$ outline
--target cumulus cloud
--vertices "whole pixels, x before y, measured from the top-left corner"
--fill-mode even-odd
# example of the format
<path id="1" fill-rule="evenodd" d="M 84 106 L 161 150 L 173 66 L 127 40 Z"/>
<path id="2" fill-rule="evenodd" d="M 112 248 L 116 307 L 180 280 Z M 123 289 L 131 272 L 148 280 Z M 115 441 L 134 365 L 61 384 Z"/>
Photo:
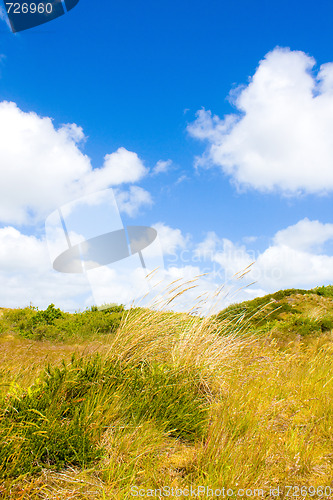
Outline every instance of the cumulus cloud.
<path id="1" fill-rule="evenodd" d="M 142 188 L 138 186 L 130 186 L 129 190 L 115 190 L 116 199 L 120 211 L 127 214 L 128 216 L 132 217 L 136 216 L 139 212 L 140 208 L 144 206 L 151 206 L 153 202 L 150 193 Z"/>
<path id="2" fill-rule="evenodd" d="M 216 253 L 217 248 L 220 242 L 219 238 L 214 231 L 209 231 L 203 241 L 196 245 L 194 252 L 194 257 L 203 260 L 213 260 Z"/>
<path id="3" fill-rule="evenodd" d="M 66 124 L 56 128 L 51 118 L 39 116 L 35 113 L 22 111 L 15 103 L 0 102 L 0 176 L 0 221 L 5 227 L 0 228 L 0 305 L 11 307 L 26 306 L 31 302 L 39 307 L 45 307 L 52 302 L 66 310 L 81 309 L 92 304 L 96 298 L 91 287 L 93 277 L 86 275 L 58 273 L 52 269 L 52 262 L 68 245 L 60 223 L 52 228 L 55 245 L 50 250 L 44 237 L 24 234 L 17 226 L 42 222 L 60 214 L 65 218 L 71 244 L 82 241 L 86 233 L 99 234 L 103 225 L 110 228 L 112 224 L 121 225 L 118 210 L 130 216 L 135 216 L 141 208 L 152 204 L 151 193 L 134 184 L 141 180 L 149 172 L 137 154 L 122 148 L 105 156 L 103 165 L 99 168 L 93 168 L 89 157 L 81 151 L 86 139 L 82 128 L 75 124 Z M 134 291 L 142 288 L 142 263 L 136 254 L 131 273 L 128 267 L 101 271 L 105 273 L 106 289 L 114 302 L 132 301 Z M 152 256 L 149 260 L 157 267 L 163 267 L 157 242 Z M 170 227 L 168 239 L 177 245 L 181 239 Z M 105 189 L 114 186 L 115 200 Z M 79 210 L 79 221 L 72 209 L 77 203 Z M 99 210 L 99 205 L 104 199 L 106 211 Z M 167 238 L 167 229 L 161 227 L 161 231 Z M 102 284 L 100 279 L 95 290 L 100 290 Z"/>
<path id="4" fill-rule="evenodd" d="M 333 282 L 333 257 L 323 254 L 316 255 L 308 251 L 297 250 L 285 245 L 273 245 L 260 254 L 254 267 L 252 275 L 264 289 L 271 291 L 288 288 L 311 288 L 323 284 L 328 284 Z"/>
<path id="5" fill-rule="evenodd" d="M 307 218 L 305 218 L 296 224 L 285 229 L 277 232 L 274 238 L 274 243 L 279 246 L 284 245 L 296 250 L 311 250 L 314 248 L 320 247 L 325 243 L 333 238 L 333 224 L 329 223 L 324 224 L 318 221 L 311 221 Z"/>
<path id="6" fill-rule="evenodd" d="M 219 264 L 223 268 L 225 272 L 227 277 L 231 278 L 238 273 L 240 273 L 246 269 L 254 263 L 254 261 L 250 254 L 246 251 L 246 247 L 237 245 L 228 239 L 222 238 L 222 246 L 223 250 L 219 252 L 214 256 L 213 261 Z"/>
<path id="7" fill-rule="evenodd" d="M 163 223 L 159 222 L 151 226 L 156 229 L 163 252 L 166 255 L 174 254 L 177 250 L 182 249 L 186 247 L 187 239 L 182 233 L 179 229 L 175 229 L 168 226 Z"/>
<path id="8" fill-rule="evenodd" d="M 143 256 L 148 269 L 144 270 L 137 254 L 131 256 L 116 263 L 101 267 L 84 275 L 60 273 L 53 271 L 45 239 L 30 235 L 25 235 L 11 225 L 0 229 L 0 304 L 4 307 L 25 307 L 30 303 L 41 308 L 46 308 L 51 302 L 65 310 L 72 311 L 96 304 L 111 302 L 123 303 L 129 306 L 133 300 L 138 298 L 150 288 L 150 292 L 144 303 L 150 304 L 157 300 L 161 306 L 170 298 L 165 292 L 165 287 L 175 280 L 189 281 L 201 274 L 200 266 L 189 264 L 178 267 L 172 265 L 164 269 L 160 254 L 151 251 L 150 247 L 143 251 Z M 178 297 L 170 307 L 176 310 L 189 310 L 197 301 L 199 296 L 207 296 L 209 292 L 213 294 L 216 287 L 212 277 L 190 284 L 195 288 L 190 288 L 187 293 Z M 184 248 L 188 240 L 179 230 L 160 223 L 153 225 L 157 230 L 164 247 L 164 253 L 174 252 Z M 146 273 L 156 270 L 156 275 L 149 279 L 149 287 L 145 277 Z M 52 260 L 56 257 L 54 253 Z"/>
<path id="9" fill-rule="evenodd" d="M 189 266 L 179 269 L 164 270 L 161 252 L 151 250 L 152 245 L 142 251 L 146 269 L 143 268 L 138 254 L 134 254 L 115 263 L 99 267 L 85 274 L 74 274 L 58 273 L 52 269 L 52 262 L 58 254 L 53 252 L 49 253 L 45 239 L 30 235 L 25 235 L 11 225 L 0 229 L 0 303 L 2 307 L 23 307 L 28 306 L 30 302 L 40 308 L 46 308 L 50 303 L 54 303 L 62 309 L 72 311 L 84 308 L 93 304 L 101 305 L 106 302 L 122 303 L 128 306 L 136 299 L 150 291 L 146 303 L 154 299 L 157 293 L 162 291 L 164 287 L 177 277 L 186 279 L 194 273 L 199 274 L 200 269 Z M 164 243 L 165 251 L 169 252 L 185 244 L 185 240 L 180 231 L 158 223 L 156 226 Z M 157 269 L 155 279 L 150 277 L 149 286 L 145 275 Z M 160 288 L 154 288 L 161 280 L 165 280 Z M 75 240 L 72 233 L 70 238 Z M 59 245 L 59 252 L 63 250 Z M 179 303 L 179 307 L 185 306 Z"/>
<path id="10" fill-rule="evenodd" d="M 333 282 L 333 257 L 325 253 L 323 249 L 324 244 L 333 240 L 333 224 L 323 223 L 305 218 L 297 223 L 279 231 L 274 235 L 272 245 L 259 255 L 255 265 L 255 273 L 263 287 L 270 290 L 274 289 L 295 287 L 298 288 L 307 288 L 316 286 L 322 284 L 328 284 Z"/>
<path id="11" fill-rule="evenodd" d="M 215 263 L 219 265 L 219 270 L 222 271 L 226 279 L 231 279 L 233 276 L 249 267 L 254 261 L 253 255 L 251 256 L 247 251 L 245 246 L 236 244 L 226 238 L 219 238 L 215 232 L 209 232 L 203 241 L 196 245 L 194 252 L 194 260 L 200 259 L 202 261 Z M 220 272 L 219 280 L 222 278 L 222 273 Z"/>
<path id="12" fill-rule="evenodd" d="M 136 153 L 128 151 L 124 147 L 120 147 L 115 153 L 107 154 L 104 158 L 104 163 L 103 168 L 93 170 L 89 176 L 85 180 L 87 184 L 91 186 L 92 189 L 97 190 L 102 189 L 106 186 L 114 186 L 126 183 L 134 183 L 142 179 L 147 174 L 148 170 L 146 169 Z"/>
<path id="13" fill-rule="evenodd" d="M 151 194 L 135 184 L 124 188 L 123 184 L 137 182 L 147 174 L 147 169 L 136 154 L 123 148 L 105 156 L 103 167 L 93 170 L 89 157 L 81 151 L 86 136 L 77 124 L 68 124 L 56 128 L 50 118 L 43 118 L 34 113 L 23 112 L 13 103 L 2 102 L 0 106 L 0 174 L 0 222 L 7 224 L 0 231 L 0 302 L 2 306 L 14 307 L 28 305 L 30 301 L 42 308 L 52 302 L 67 310 L 82 308 L 93 303 L 93 298 L 87 277 L 83 275 L 67 275 L 53 271 L 44 238 L 24 234 L 11 225 L 37 222 L 62 205 L 76 198 L 113 186 L 119 210 L 131 216 L 136 215 L 141 207 L 152 205 Z M 231 153 L 226 156 L 231 165 L 219 163 L 237 182 L 254 185 L 255 178 L 260 190 L 277 188 L 292 191 L 292 181 L 300 189 L 305 189 L 309 173 L 314 174 L 306 167 L 302 178 L 294 147 L 297 129 L 283 149 L 279 149 L 286 131 L 281 127 L 278 147 L 274 150 L 271 142 L 254 141 L 254 132 L 248 124 L 261 109 L 263 117 L 268 116 L 266 107 L 276 93 L 282 99 L 276 113 L 285 102 L 287 89 L 291 96 L 296 88 L 303 107 L 308 106 L 308 112 L 319 109 L 317 124 L 320 130 L 324 127 L 323 116 L 330 118 L 331 94 L 333 100 L 333 65 L 324 65 L 315 79 L 309 72 L 314 61 L 304 54 L 278 49 L 261 63 L 255 76 L 248 86 L 239 91 L 237 103 L 243 114 L 230 116 L 222 120 L 202 110 L 191 130 L 192 134 L 210 141 L 207 159 L 215 163 L 226 143 Z M 176 306 L 178 310 L 191 307 L 198 296 L 214 292 L 218 286 L 255 261 L 250 273 L 243 278 L 244 287 L 256 279 L 256 287 L 242 292 L 235 300 L 241 300 L 286 287 L 311 287 L 333 281 L 333 259 L 323 251 L 324 245 L 333 239 L 333 225 L 314 220 L 304 219 L 295 224 L 282 229 L 272 236 L 271 243 L 264 251 L 257 253 L 248 248 L 255 236 L 245 240 L 246 246 L 221 237 L 212 232 L 197 246 L 177 228 L 172 228 L 161 222 L 155 224 L 165 255 L 169 256 L 169 266 L 164 272 L 164 282 L 180 279 L 192 279 L 207 269 L 207 263 L 211 263 L 212 273 L 200 279 L 198 286 L 179 298 Z M 107 292 L 114 302 L 127 302 L 133 298 L 133 290 L 140 290 L 143 270 L 139 257 L 135 254 L 131 273 L 125 261 L 106 273 L 100 268 L 96 283 L 102 297 Z M 261 171 L 260 162 L 255 165 L 259 176 L 243 182 L 242 178 L 252 172 L 246 159 L 255 157 L 244 153 L 250 145 L 271 161 L 281 161 L 293 157 L 295 167 L 290 176 L 277 181 L 278 173 L 272 168 Z M 328 163 L 322 162 L 315 169 L 318 182 L 330 189 Z M 239 153 L 242 162 L 233 167 L 238 148 L 232 150 L 231 145 L 241 137 Z M 296 112 L 297 99 L 290 98 L 291 111 Z M 294 57 L 292 64 L 281 63 L 282 58 Z M 328 143 L 320 154 L 327 159 Z M 306 129 L 305 116 L 301 114 L 302 130 Z M 157 246 L 151 253 L 150 257 L 155 258 L 159 252 Z M 82 236 L 70 233 L 72 241 Z M 325 98 L 327 102 L 319 105 L 316 100 Z M 307 127 L 312 131 L 312 114 Z M 261 122 L 262 135 L 268 131 Z M 252 88 L 258 91 L 255 100 Z M 282 111 L 276 119 L 280 123 Z"/>
<path id="14" fill-rule="evenodd" d="M 333 225 L 310 220 L 306 218 L 297 223 L 279 231 L 273 236 L 271 244 L 262 252 L 257 252 L 248 249 L 243 245 L 239 245 L 225 238 L 220 238 L 214 233 L 209 233 L 203 242 L 198 245 L 196 251 L 202 258 L 218 265 L 212 267 L 218 281 L 229 280 L 235 275 L 249 266 L 250 270 L 244 279 L 245 283 L 256 281 L 256 286 L 268 293 L 281 289 L 290 288 L 309 288 L 324 284 L 333 283 L 333 257 L 326 254 L 320 247 L 333 239 Z"/>
<path id="15" fill-rule="evenodd" d="M 50 212 L 59 206 L 83 195 L 112 186 L 139 181 L 147 172 L 142 162 L 135 153 L 122 148 L 111 154 L 105 155 L 103 167 L 93 169 L 89 157 L 82 152 L 80 148 L 85 139 L 82 128 L 74 124 L 66 124 L 56 129 L 50 117 L 41 117 L 32 112 L 24 112 L 11 102 L 0 102 L 0 173 L 1 177 L 0 190 L 0 222 L 7 224 L 27 224 L 42 220 Z M 135 211 L 135 201 L 139 204 L 146 203 L 149 196 L 138 189 L 131 190 L 125 210 Z"/>
<path id="16" fill-rule="evenodd" d="M 138 253 L 114 263 L 97 268 L 84 274 L 64 273 L 57 272 L 51 268 L 53 261 L 63 250 L 63 246 L 59 245 L 58 252 L 50 252 L 45 239 L 23 234 L 14 227 L 9 226 L 0 229 L 0 303 L 2 307 L 23 307 L 28 306 L 30 302 L 40 308 L 46 308 L 51 302 L 67 311 L 82 310 L 94 304 L 101 305 L 107 302 L 114 302 L 130 305 L 132 301 L 149 290 L 145 276 L 148 272 L 159 267 L 163 272 L 163 261 L 160 254 L 150 256 L 144 248 L 142 252 L 147 268 L 143 269 Z"/>
<path id="17" fill-rule="evenodd" d="M 35 271 L 39 266 L 43 269 L 49 268 L 49 261 L 45 246 L 34 236 L 29 236 L 21 234 L 15 227 L 8 226 L 0 229 L 0 272 L 12 273 L 13 271 L 18 272 Z"/>
<path id="18" fill-rule="evenodd" d="M 45 240 L 32 236 L 25 235 L 13 227 L 7 226 L 0 229 L 0 303 L 2 307 L 27 307 L 30 303 L 41 308 L 46 308 L 51 302 L 66 310 L 84 309 L 87 304 L 92 305 L 90 297 L 91 293 L 87 278 L 83 275 L 69 275 L 54 272 L 52 268 Z"/>
<path id="19" fill-rule="evenodd" d="M 285 288 L 309 288 L 333 282 L 333 258 L 316 245 L 318 241 L 323 245 L 333 240 L 332 225 L 304 219 L 271 235 L 271 243 L 264 251 L 258 252 L 211 232 L 196 246 L 189 236 L 184 236 L 179 229 L 170 227 L 160 222 L 154 225 L 158 233 L 165 255 L 178 255 L 178 259 L 171 259 L 164 269 L 158 248 L 144 250 L 143 255 L 147 267 L 145 271 L 137 254 L 109 266 L 105 266 L 83 275 L 57 273 L 52 268 L 44 239 L 25 235 L 10 226 L 0 229 L 0 302 L 2 306 L 15 307 L 28 305 L 30 301 L 42 308 L 52 302 L 66 310 L 83 309 L 99 300 L 99 305 L 104 302 L 121 302 L 128 305 L 146 289 L 145 273 L 158 269 L 154 284 L 161 282 L 159 288 L 152 288 L 147 302 L 173 281 L 178 280 L 189 281 L 205 273 L 192 284 L 187 292 L 170 305 L 175 310 L 188 310 L 201 301 L 202 311 L 208 311 L 215 303 L 215 309 L 221 309 L 232 302 L 246 300 Z M 213 298 L 215 291 L 223 285 L 223 292 L 218 298 Z M 246 267 L 250 271 L 240 278 Z"/>
<path id="20" fill-rule="evenodd" d="M 253 188 L 262 192 L 278 191 L 290 195 L 302 193 L 326 193 L 333 190 L 333 139 L 331 131 L 333 127 L 333 63 L 323 64 L 317 73 L 314 69 L 315 60 L 303 52 L 278 47 L 264 57 L 248 84 L 241 87 L 230 97 L 238 112 L 220 118 L 205 109 L 198 111 L 196 120 L 187 127 L 189 132 L 193 137 L 209 142 L 208 149 L 202 157 L 197 160 L 197 166 L 207 166 L 217 165 L 240 189 Z"/>
<path id="21" fill-rule="evenodd" d="M 152 173 L 155 175 L 168 172 L 172 164 L 172 160 L 168 159 L 170 160 L 162 161 L 164 160 L 159 160 L 154 167 Z"/>

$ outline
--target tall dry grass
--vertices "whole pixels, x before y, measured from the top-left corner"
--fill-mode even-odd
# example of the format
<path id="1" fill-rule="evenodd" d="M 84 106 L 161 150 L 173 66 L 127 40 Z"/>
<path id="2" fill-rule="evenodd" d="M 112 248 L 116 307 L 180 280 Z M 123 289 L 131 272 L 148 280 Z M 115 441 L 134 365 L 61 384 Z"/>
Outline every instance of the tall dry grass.
<path id="1" fill-rule="evenodd" d="M 332 468 L 333 452 L 332 430 L 333 418 L 332 334 L 280 342 L 268 335 L 249 334 L 239 318 L 234 322 L 207 317 L 134 307 L 125 314 L 117 332 L 104 340 L 105 348 L 98 358 L 90 356 L 74 361 L 61 370 L 60 383 L 52 369 L 43 385 L 22 392 L 15 401 L 16 407 L 27 414 L 38 407 L 42 417 L 34 420 L 38 432 L 47 432 L 51 443 L 52 433 L 67 425 L 77 435 L 87 433 L 93 449 L 101 449 L 100 453 L 90 460 L 77 458 L 82 451 L 77 444 L 76 456 L 69 455 L 59 471 L 52 461 L 47 462 L 39 447 L 34 444 L 35 462 L 41 466 L 34 474 L 30 471 L 4 479 L 2 498 L 79 499 L 132 499 L 131 487 L 157 490 L 165 487 L 184 488 L 201 485 L 213 488 L 232 488 L 236 494 L 224 498 L 237 498 L 237 489 L 262 488 L 263 498 L 269 498 L 269 487 L 295 485 L 316 488 L 312 498 L 322 498 L 316 489 L 320 486 L 332 486 L 332 494 L 324 498 L 333 498 Z M 4 413 L 0 425 L 12 438 L 13 449 L 17 451 L 17 460 L 12 456 L 10 467 L 17 470 L 25 452 L 22 447 L 14 412 L 10 419 Z M 49 406 L 41 404 L 40 393 L 47 394 L 47 380 L 57 381 L 57 390 Z M 174 283 L 165 299 L 165 305 L 177 294 L 186 292 L 186 284 Z M 14 403 L 7 394 L 7 411 Z M 53 422 L 51 418 L 57 407 L 59 412 Z M 286 490 L 281 492 L 280 498 L 287 498 Z M 60 411 L 68 407 L 65 417 Z M 46 425 L 45 417 L 52 423 Z M 32 439 L 26 433 L 24 439 Z"/>

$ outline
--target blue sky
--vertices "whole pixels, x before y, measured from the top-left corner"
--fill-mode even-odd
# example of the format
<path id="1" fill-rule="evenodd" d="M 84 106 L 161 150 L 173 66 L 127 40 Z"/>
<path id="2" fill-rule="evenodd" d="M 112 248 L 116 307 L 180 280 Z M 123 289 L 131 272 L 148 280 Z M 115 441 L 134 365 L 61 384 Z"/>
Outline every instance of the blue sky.
<path id="1" fill-rule="evenodd" d="M 243 285 L 257 282 L 236 295 L 238 301 L 283 288 L 316 286 L 333 282 L 333 232 L 332 209 L 333 171 L 333 71 L 332 2 L 259 1 L 109 2 L 100 1 L 98 9 L 92 2 L 81 0 L 71 12 L 47 24 L 16 34 L 11 33 L 5 22 L 1 21 L 0 114 L 0 173 L 4 181 L 0 190 L 0 241 L 1 305 L 12 307 L 32 304 L 43 307 L 53 302 L 66 309 L 83 308 L 94 302 L 89 287 L 77 277 L 57 274 L 45 256 L 44 220 L 49 213 L 95 186 L 96 190 L 113 187 L 124 224 L 156 225 L 164 255 L 166 279 L 188 278 L 202 271 L 216 271 L 203 280 L 199 288 L 211 292 L 227 278 L 254 260 L 254 272 L 243 279 Z M 125 302 L 133 298 L 134 285 L 129 283 L 117 288 L 122 279 L 114 275 L 107 301 Z M 126 171 L 125 164 L 130 169 L 115 182 L 110 174 Z M 105 168 L 105 173 L 91 178 L 92 172 Z M 190 294 L 184 308 L 195 298 Z"/>

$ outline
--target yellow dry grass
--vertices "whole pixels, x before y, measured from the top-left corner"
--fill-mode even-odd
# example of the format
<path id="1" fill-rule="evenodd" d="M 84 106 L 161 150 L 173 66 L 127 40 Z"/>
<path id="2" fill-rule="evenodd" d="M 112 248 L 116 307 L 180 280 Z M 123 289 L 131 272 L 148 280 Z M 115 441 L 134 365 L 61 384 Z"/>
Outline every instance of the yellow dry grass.
<path id="1" fill-rule="evenodd" d="M 241 326 L 223 325 L 222 331 L 217 329 L 214 320 L 190 315 L 174 315 L 146 309 L 130 311 L 125 317 L 116 335 L 102 346 L 56 345 L 11 339 L 2 339 L 0 347 L 6 379 L 28 385 L 47 361 L 57 362 L 70 356 L 73 351 L 87 352 L 91 349 L 107 350 L 124 362 L 145 360 L 171 364 L 176 370 L 193 369 L 201 373 L 200 383 L 209 401 L 209 424 L 203 439 L 191 443 L 174 438 L 160 432 L 152 420 L 134 427 L 122 426 L 118 420 L 102 435 L 102 443 L 106 451 L 104 457 L 92 470 L 81 470 L 69 467 L 60 472 L 44 470 L 38 476 L 21 478 L 3 486 L 2 499 L 126 499 L 133 498 L 130 488 L 134 485 L 155 490 L 164 486 L 181 488 L 203 485 L 213 488 L 262 488 L 265 498 L 269 498 L 269 487 L 292 485 L 317 488 L 323 485 L 332 488 L 332 495 L 311 494 L 311 498 L 333 498 L 333 377 L 332 373 L 333 339 L 331 332 L 304 340 L 298 337 L 289 342 L 279 343 L 268 335 L 264 338 L 244 333 Z M 287 498 L 285 489 L 278 498 Z M 313 310 L 313 315 L 319 314 L 321 310 Z"/>

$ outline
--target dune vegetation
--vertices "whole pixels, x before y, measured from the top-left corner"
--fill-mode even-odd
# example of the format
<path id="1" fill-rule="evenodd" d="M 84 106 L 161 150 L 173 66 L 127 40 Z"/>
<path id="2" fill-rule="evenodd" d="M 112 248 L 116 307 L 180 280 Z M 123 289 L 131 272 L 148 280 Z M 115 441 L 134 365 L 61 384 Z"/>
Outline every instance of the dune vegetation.
<path id="1" fill-rule="evenodd" d="M 100 311 L 96 308 L 75 314 L 64 313 L 52 304 L 44 312 L 30 306 L 24 309 L 0 309 L 0 499 L 113 499 L 181 497 L 198 492 L 204 498 L 209 490 L 223 498 L 253 497 L 270 498 L 270 488 L 280 488 L 279 498 L 292 497 L 296 490 L 298 498 L 333 498 L 333 335 L 333 286 L 307 290 L 285 290 L 250 301 L 230 306 L 218 314 L 204 317 L 194 314 L 173 313 L 141 308 L 126 309 L 114 305 Z"/>

